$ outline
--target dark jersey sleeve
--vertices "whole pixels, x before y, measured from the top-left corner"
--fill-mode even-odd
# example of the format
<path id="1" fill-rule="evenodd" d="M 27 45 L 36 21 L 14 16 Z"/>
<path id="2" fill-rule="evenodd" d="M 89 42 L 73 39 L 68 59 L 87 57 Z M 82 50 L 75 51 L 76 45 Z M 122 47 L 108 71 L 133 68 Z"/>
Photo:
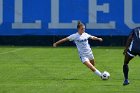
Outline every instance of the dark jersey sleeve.
<path id="1" fill-rule="evenodd" d="M 133 29 L 131 33 L 129 34 L 132 35 L 132 39 L 133 41 L 132 46 L 132 50 L 139 51 L 140 51 L 140 27 L 136 27 L 138 28 Z"/>
<path id="2" fill-rule="evenodd" d="M 140 27 L 136 27 L 138 28 L 133 29 L 133 35 L 135 39 L 140 39 Z"/>

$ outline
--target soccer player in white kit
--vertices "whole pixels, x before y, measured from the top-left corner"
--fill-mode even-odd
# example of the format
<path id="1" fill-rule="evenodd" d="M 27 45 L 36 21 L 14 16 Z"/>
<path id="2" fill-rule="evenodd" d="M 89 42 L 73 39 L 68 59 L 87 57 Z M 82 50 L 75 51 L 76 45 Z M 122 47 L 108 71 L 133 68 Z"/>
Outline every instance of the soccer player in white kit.
<path id="1" fill-rule="evenodd" d="M 77 25 L 78 32 L 69 36 L 65 38 L 60 40 L 53 44 L 53 47 L 58 47 L 56 46 L 67 41 L 74 41 L 77 47 L 79 54 L 81 60 L 83 64 L 84 64 L 89 68 L 96 74 L 101 77 L 101 72 L 95 68 L 95 64 L 94 57 L 92 51 L 88 42 L 88 38 L 89 39 L 95 40 L 102 41 L 104 40 L 101 38 L 97 38 L 99 37 L 92 36 L 85 32 L 85 25 L 79 21 Z"/>

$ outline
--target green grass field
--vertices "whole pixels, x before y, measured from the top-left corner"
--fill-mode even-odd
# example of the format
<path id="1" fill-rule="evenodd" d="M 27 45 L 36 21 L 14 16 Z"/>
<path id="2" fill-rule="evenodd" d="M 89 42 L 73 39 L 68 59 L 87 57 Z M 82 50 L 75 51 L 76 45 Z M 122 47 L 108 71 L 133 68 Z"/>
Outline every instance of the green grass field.
<path id="1" fill-rule="evenodd" d="M 138 62 L 140 59 L 137 57 L 131 61 L 129 65 L 130 69 L 129 76 L 130 81 L 130 85 L 126 86 L 122 85 L 123 81 L 122 66 L 123 62 L 123 58 L 122 51 L 123 53 L 123 48 L 111 47 L 93 47 L 92 49 L 95 57 L 96 63 L 96 67 L 101 71 L 107 70 L 111 75 L 110 79 L 106 81 L 101 80 L 101 79 L 90 71 L 87 67 L 82 64 L 79 58 L 76 47 L 60 47 L 56 48 L 46 47 L 0 47 L 0 93 L 139 93 L 140 87 L 140 76 L 139 78 L 140 73 L 139 69 L 140 67 L 140 63 Z"/>

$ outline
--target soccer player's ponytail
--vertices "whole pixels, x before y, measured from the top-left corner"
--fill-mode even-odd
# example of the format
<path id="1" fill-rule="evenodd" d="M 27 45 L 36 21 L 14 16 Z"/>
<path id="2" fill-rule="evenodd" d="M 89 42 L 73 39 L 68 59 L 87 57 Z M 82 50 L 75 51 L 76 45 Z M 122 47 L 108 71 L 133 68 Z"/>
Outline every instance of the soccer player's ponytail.
<path id="1" fill-rule="evenodd" d="M 79 20 L 77 24 L 77 28 L 78 30 L 81 26 L 85 25 L 80 21 Z"/>

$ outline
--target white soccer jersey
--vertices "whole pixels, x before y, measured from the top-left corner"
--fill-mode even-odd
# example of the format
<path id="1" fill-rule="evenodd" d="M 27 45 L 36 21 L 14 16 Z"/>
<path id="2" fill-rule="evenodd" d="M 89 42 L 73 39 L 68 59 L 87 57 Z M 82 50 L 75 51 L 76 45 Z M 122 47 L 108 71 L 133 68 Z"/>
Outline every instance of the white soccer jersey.
<path id="1" fill-rule="evenodd" d="M 92 37 L 92 36 L 84 32 L 81 36 L 78 32 L 76 33 L 71 35 L 67 37 L 69 40 L 70 41 L 74 41 L 76 45 L 80 56 L 82 57 L 87 55 L 92 54 L 92 51 L 88 42 L 88 38 L 91 37 Z"/>

